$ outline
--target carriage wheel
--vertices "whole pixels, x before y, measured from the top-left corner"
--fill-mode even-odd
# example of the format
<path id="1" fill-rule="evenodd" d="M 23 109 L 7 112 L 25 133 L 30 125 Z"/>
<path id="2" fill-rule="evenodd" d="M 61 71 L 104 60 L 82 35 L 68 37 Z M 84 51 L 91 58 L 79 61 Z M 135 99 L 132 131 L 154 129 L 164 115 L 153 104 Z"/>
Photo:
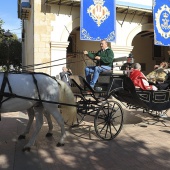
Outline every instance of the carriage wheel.
<path id="1" fill-rule="evenodd" d="M 76 104 L 78 105 L 77 110 L 77 120 L 74 126 L 79 125 L 84 119 L 86 115 L 85 113 L 86 111 L 85 107 L 86 109 L 85 102 L 86 104 L 86 99 L 84 99 L 84 97 L 80 95 L 76 94 L 74 95 Z"/>
<path id="2" fill-rule="evenodd" d="M 95 116 L 94 122 L 94 126 L 96 133 L 97 134 L 99 138 L 106 140 L 110 140 L 116 137 L 120 132 L 122 128 L 123 122 L 123 111 L 122 107 L 118 102 L 111 100 L 112 101 L 107 101 L 102 104 L 97 112 Z"/>

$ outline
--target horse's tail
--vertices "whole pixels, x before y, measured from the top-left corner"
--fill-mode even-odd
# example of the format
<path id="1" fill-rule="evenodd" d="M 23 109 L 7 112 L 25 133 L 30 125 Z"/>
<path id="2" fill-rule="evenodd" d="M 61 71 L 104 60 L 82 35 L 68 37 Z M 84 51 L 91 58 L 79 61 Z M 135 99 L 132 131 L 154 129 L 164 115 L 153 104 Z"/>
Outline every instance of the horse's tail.
<path id="1" fill-rule="evenodd" d="M 73 92 L 72 91 L 68 85 L 62 81 L 57 79 L 57 80 L 59 84 L 59 102 L 63 103 L 76 105 Z M 76 119 L 77 112 L 77 108 L 73 106 L 61 105 L 61 113 L 66 124 L 71 126 L 72 125 L 75 123 Z"/>

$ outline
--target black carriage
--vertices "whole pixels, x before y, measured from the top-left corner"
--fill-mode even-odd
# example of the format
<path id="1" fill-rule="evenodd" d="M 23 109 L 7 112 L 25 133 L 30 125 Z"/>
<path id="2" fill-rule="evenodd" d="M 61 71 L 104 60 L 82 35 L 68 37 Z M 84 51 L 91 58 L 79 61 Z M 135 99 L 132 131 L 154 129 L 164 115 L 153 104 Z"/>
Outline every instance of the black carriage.
<path id="1" fill-rule="evenodd" d="M 91 88 L 84 78 L 80 76 L 76 76 L 72 77 L 72 81 L 75 86 L 79 89 L 80 93 L 75 95 L 76 100 L 77 104 L 77 126 L 81 123 L 87 115 L 94 116 L 94 127 L 97 135 L 102 139 L 106 140 L 110 140 L 116 137 L 120 132 L 122 128 L 123 124 L 123 110 L 122 106 L 119 102 L 126 103 L 127 107 L 135 108 L 136 109 L 140 108 L 144 111 L 155 116 L 160 113 L 164 111 L 166 112 L 169 108 L 170 102 L 170 90 L 160 90 L 156 91 L 135 89 L 134 83 L 130 79 L 125 72 L 120 72 L 123 74 L 116 74 L 112 72 L 108 73 L 109 72 L 105 72 L 100 75 L 98 84 L 95 90 Z M 99 82 L 101 77 L 105 79 L 104 82 Z"/>

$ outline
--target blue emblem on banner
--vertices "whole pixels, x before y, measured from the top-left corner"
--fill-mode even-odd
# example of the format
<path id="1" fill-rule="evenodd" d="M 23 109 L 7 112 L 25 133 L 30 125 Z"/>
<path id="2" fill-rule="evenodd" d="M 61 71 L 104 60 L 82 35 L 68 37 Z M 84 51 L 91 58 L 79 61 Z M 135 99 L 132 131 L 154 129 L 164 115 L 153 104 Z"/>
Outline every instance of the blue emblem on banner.
<path id="1" fill-rule="evenodd" d="M 115 40 L 115 24 L 116 16 L 115 1 L 113 0 L 81 0 L 81 15 L 80 34 L 80 38 L 81 40 L 96 41 L 100 41 L 101 39 L 105 39 L 110 42 L 114 42 Z"/>
<path id="2" fill-rule="evenodd" d="M 155 45 L 170 46 L 170 0 L 164 0 L 162 1 L 158 0 L 154 0 L 153 4 L 154 20 L 154 35 Z"/>

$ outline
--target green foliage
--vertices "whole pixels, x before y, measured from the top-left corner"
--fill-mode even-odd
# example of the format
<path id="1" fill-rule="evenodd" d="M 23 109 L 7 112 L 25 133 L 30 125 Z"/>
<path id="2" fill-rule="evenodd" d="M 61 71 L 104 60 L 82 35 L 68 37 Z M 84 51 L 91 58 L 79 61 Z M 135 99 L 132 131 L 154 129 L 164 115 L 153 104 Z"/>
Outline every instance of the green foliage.
<path id="1" fill-rule="evenodd" d="M 17 35 L 13 34 L 12 33 L 12 37 L 6 37 L 4 36 L 5 30 L 1 28 L 4 22 L 0 19 L 0 71 L 5 71 L 7 70 L 7 66 L 12 65 L 15 67 L 21 66 L 22 60 L 22 46 L 21 42 L 18 41 Z"/>
<path id="2" fill-rule="evenodd" d="M 4 67 L 0 69 L 0 71 L 5 70 L 7 65 L 10 64 L 14 65 L 14 67 L 19 66 L 21 65 L 22 59 L 22 46 L 21 42 L 18 41 L 17 35 L 13 34 L 12 33 L 12 37 L 6 37 L 4 36 L 5 30 L 1 28 L 4 23 L 3 21 L 0 17 L 0 66 L 4 66 Z"/>
<path id="3" fill-rule="evenodd" d="M 2 40 L 3 35 L 5 31 L 6 30 L 2 29 L 3 22 L 4 24 L 3 20 L 0 19 L 0 43 Z"/>
<path id="4" fill-rule="evenodd" d="M 17 40 L 6 40 L 1 42 L 0 43 L 0 65 L 7 65 L 8 61 L 8 57 L 9 59 L 9 64 L 13 64 L 15 66 L 20 66 L 20 65 L 22 61 L 22 57 L 21 53 L 22 49 L 21 42 L 20 42 Z"/>

